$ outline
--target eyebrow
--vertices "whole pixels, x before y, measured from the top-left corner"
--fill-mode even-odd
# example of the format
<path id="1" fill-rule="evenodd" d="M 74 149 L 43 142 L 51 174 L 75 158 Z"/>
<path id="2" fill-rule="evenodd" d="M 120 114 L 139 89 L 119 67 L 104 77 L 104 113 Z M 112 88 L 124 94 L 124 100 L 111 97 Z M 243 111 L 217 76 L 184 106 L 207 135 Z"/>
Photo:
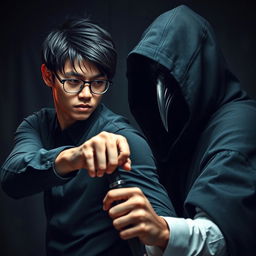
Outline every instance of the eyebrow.
<path id="1" fill-rule="evenodd" d="M 65 72 L 64 75 L 69 76 L 74 76 L 80 78 L 84 78 L 84 75 L 81 74 L 73 71 L 69 72 Z M 107 76 L 103 73 L 99 73 L 95 75 L 90 77 L 89 79 L 96 79 L 101 77 L 105 77 Z"/>

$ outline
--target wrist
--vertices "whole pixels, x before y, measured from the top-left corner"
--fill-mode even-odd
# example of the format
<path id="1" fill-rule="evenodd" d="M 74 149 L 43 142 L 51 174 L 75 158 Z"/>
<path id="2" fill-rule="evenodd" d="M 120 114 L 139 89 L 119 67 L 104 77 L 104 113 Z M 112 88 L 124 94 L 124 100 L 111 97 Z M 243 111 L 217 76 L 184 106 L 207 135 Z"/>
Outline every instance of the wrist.
<path id="1" fill-rule="evenodd" d="M 162 227 L 161 233 L 158 241 L 159 241 L 157 245 L 163 252 L 167 246 L 170 236 L 170 232 L 169 227 L 167 223 L 164 218 L 160 217 L 159 216 Z"/>
<path id="2" fill-rule="evenodd" d="M 71 158 L 68 156 L 72 155 L 72 152 L 70 152 L 74 149 L 67 149 L 63 151 L 56 157 L 54 164 L 54 168 L 56 173 L 61 176 L 65 176 L 69 174 L 69 173 L 73 171 L 71 165 L 70 167 L 70 162 L 69 158 Z"/>

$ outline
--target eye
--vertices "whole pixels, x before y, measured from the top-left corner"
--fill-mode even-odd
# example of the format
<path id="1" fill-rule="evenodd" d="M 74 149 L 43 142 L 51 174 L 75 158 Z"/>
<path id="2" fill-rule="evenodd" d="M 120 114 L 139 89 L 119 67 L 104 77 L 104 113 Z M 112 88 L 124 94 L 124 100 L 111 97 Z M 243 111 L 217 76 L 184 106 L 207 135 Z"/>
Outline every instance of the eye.
<path id="1" fill-rule="evenodd" d="M 71 84 L 79 84 L 82 82 L 80 80 L 76 79 L 67 79 L 66 81 Z"/>
<path id="2" fill-rule="evenodd" d="M 82 81 L 78 79 L 66 79 L 65 82 L 68 86 L 74 87 L 79 86 L 82 84 Z"/>
<path id="3" fill-rule="evenodd" d="M 106 84 L 106 80 L 96 80 L 92 82 L 92 85 L 95 87 L 105 86 Z"/>

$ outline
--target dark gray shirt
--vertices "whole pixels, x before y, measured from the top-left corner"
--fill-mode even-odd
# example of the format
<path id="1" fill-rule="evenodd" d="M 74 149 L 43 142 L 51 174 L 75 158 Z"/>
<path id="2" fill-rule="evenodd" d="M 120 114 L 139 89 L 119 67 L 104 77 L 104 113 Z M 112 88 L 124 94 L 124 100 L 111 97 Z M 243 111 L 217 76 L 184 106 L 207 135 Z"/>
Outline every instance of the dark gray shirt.
<path id="1" fill-rule="evenodd" d="M 121 176 L 126 182 L 126 186 L 136 186 L 141 188 L 158 214 L 164 216 L 175 216 L 174 210 L 165 190 L 159 182 L 155 164 L 150 148 L 142 135 L 131 126 L 126 119 L 114 113 L 101 104 L 92 115 L 86 121 L 79 121 L 63 131 L 59 127 L 54 109 L 44 109 L 25 118 L 16 131 L 14 148 L 3 165 L 1 171 L 2 186 L 5 192 L 16 199 L 43 191 L 45 196 L 45 207 L 47 219 L 47 255 L 77 256 L 92 255 L 131 255 L 127 242 L 120 239 L 118 234 L 112 225 L 112 221 L 106 212 L 102 210 L 102 201 L 109 188 L 108 174 L 101 178 L 91 178 L 84 169 L 78 170 L 69 177 L 63 179 L 54 172 L 53 166 L 56 156 L 65 148 L 77 146 L 99 133 L 105 131 L 123 135 L 127 138 L 131 150 L 132 172 L 118 170 Z"/>

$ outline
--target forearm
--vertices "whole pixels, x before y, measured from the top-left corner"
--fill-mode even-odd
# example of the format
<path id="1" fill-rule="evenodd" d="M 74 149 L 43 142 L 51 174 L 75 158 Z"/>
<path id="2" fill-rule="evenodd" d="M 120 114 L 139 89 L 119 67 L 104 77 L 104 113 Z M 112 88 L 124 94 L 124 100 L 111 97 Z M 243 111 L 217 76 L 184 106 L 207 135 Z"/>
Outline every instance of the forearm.
<path id="1" fill-rule="evenodd" d="M 174 255 L 183 256 L 200 255 L 209 256 L 207 255 L 223 256 L 227 255 L 226 251 L 226 247 L 224 238 L 219 228 L 204 214 L 201 211 L 194 219 L 172 218 L 165 218 L 168 224 L 171 231 L 170 236 L 167 247 L 163 252 L 160 248 L 156 247 L 147 246 L 147 249 L 149 256 L 169 256 Z"/>
<path id="2" fill-rule="evenodd" d="M 50 150 L 40 149 L 36 151 L 32 152 L 12 152 L 3 165 L 1 171 L 1 181 L 3 190 L 11 197 L 18 198 L 30 195 L 41 192 L 53 186 L 59 185 L 65 183 L 67 179 L 59 177 L 53 169 L 55 160 L 58 154 L 62 151 L 68 147 L 62 147 Z"/>

